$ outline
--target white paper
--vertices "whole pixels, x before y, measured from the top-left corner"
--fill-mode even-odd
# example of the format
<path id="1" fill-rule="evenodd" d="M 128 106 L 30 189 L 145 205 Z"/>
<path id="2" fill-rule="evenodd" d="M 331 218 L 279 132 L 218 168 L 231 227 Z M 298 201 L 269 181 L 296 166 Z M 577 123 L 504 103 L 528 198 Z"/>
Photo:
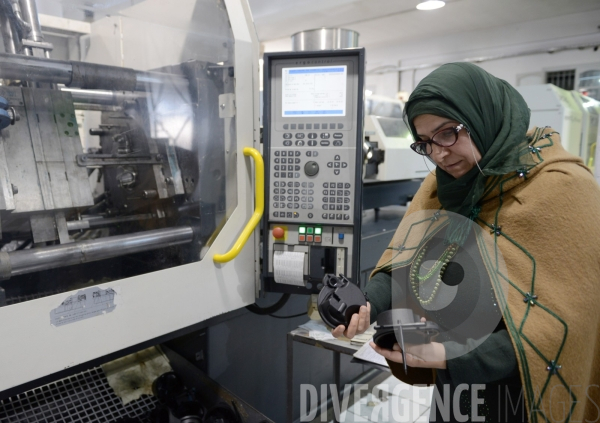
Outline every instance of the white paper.
<path id="1" fill-rule="evenodd" d="M 306 286 L 303 279 L 304 271 L 304 266 L 305 252 L 275 251 L 273 263 L 274 271 L 274 278 L 277 283 L 300 286 Z"/>
<path id="2" fill-rule="evenodd" d="M 360 359 L 374 363 L 384 366 L 389 367 L 387 362 L 384 357 L 376 352 L 370 345 L 370 341 L 365 343 L 357 352 L 353 354 L 354 357 Z"/>
<path id="3" fill-rule="evenodd" d="M 308 322 L 298 327 L 308 331 L 308 336 L 314 339 L 319 340 L 323 340 L 336 339 L 331 333 L 324 323 L 317 321 L 313 320 L 309 320 Z"/>

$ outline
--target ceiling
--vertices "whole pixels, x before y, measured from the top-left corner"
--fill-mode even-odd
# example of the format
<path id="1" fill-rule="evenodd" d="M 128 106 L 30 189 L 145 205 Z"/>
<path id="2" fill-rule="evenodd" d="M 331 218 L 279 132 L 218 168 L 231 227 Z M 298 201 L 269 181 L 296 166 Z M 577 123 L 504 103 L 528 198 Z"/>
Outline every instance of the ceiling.
<path id="1" fill-rule="evenodd" d="M 433 11 L 420 11 L 415 8 L 420 0 L 249 0 L 259 39 L 263 42 L 286 38 L 299 31 L 323 27 L 342 27 L 355 30 L 360 33 L 359 41 L 361 46 L 371 46 L 392 42 L 405 42 L 410 40 L 437 37 L 459 32 L 482 29 L 556 17 L 571 14 L 600 10 L 600 1 L 596 0 L 447 0 L 446 7 Z"/>

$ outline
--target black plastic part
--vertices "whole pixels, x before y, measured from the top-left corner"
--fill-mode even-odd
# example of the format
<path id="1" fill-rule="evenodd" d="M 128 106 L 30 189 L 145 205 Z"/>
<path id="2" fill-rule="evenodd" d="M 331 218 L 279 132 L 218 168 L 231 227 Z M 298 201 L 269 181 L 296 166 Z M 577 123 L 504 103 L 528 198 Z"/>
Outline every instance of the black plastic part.
<path id="1" fill-rule="evenodd" d="M 361 306 L 366 306 L 367 302 L 365 296 L 358 286 L 351 282 L 341 274 L 337 277 L 333 274 L 327 274 L 323 279 L 323 287 L 318 298 L 318 311 L 323 321 L 330 327 L 335 328 L 340 325 L 348 326 L 353 314 L 358 313 Z"/>
<path id="2" fill-rule="evenodd" d="M 396 334 L 401 327 L 405 344 L 418 345 L 430 343 L 439 333 L 439 326 L 435 323 L 431 321 L 421 322 L 419 316 L 413 315 L 412 310 L 404 309 L 394 309 L 383 312 L 377 316 L 377 326 L 375 326 L 375 334 L 373 338 L 374 343 L 382 348 L 391 350 L 394 344 L 398 342 Z M 411 322 L 402 323 L 394 317 L 398 312 L 414 316 Z"/>

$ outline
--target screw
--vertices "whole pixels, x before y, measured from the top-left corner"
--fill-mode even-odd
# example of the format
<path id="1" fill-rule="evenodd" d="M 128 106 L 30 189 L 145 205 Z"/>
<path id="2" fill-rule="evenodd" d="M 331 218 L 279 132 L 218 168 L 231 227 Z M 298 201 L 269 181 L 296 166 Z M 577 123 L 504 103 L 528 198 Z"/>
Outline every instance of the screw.
<path id="1" fill-rule="evenodd" d="M 224 111 L 225 107 L 225 104 L 224 103 L 220 105 L 221 109 L 223 109 Z"/>
<path id="2" fill-rule="evenodd" d="M 171 177 L 167 177 L 166 179 L 165 177 L 165 182 L 170 185 L 173 184 L 173 179 Z"/>
<path id="3" fill-rule="evenodd" d="M 87 156 L 83 155 L 82 157 L 81 155 L 81 161 L 87 161 Z"/>

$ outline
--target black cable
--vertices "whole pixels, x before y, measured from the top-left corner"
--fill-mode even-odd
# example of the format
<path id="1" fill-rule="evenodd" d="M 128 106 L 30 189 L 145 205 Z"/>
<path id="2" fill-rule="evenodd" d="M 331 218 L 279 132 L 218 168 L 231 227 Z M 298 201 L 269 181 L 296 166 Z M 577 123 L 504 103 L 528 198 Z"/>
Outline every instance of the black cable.
<path id="1" fill-rule="evenodd" d="M 278 316 L 270 314 L 269 315 L 270 317 L 282 319 L 286 319 L 298 317 L 303 316 L 307 316 L 307 312 L 304 312 L 299 314 L 288 316 Z"/>
<path id="2" fill-rule="evenodd" d="M 261 307 L 256 304 L 252 304 L 245 307 L 251 312 L 260 315 L 269 315 L 276 312 L 282 308 L 287 302 L 292 294 L 283 294 L 279 300 L 274 304 L 268 307 Z"/>

